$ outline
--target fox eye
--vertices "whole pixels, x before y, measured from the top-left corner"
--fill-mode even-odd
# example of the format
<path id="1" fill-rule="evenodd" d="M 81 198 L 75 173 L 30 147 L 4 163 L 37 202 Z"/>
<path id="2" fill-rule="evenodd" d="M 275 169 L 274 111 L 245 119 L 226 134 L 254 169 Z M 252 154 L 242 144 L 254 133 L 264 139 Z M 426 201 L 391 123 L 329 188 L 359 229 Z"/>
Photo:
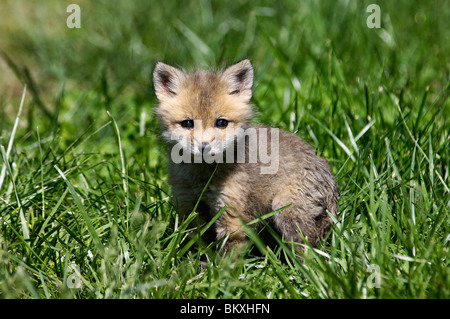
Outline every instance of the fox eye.
<path id="1" fill-rule="evenodd" d="M 216 127 L 219 128 L 226 128 L 228 125 L 229 121 L 225 119 L 218 119 L 215 124 Z"/>
<path id="2" fill-rule="evenodd" d="M 194 127 L 194 121 L 192 120 L 183 120 L 180 124 L 183 128 L 190 129 Z"/>

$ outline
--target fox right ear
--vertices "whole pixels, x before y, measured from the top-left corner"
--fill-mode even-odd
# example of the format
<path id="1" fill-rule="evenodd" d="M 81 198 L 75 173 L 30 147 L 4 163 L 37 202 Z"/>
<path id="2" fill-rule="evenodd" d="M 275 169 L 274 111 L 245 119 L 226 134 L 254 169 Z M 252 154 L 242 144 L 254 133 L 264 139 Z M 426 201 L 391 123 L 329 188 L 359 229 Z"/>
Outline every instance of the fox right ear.
<path id="1" fill-rule="evenodd" d="M 254 75 L 253 70 L 251 63 L 249 59 L 245 59 L 227 68 L 223 73 L 223 78 L 227 81 L 229 89 L 229 94 L 240 94 L 245 92 L 251 97 L 252 88 L 253 84 L 253 79 Z"/>
<path id="2" fill-rule="evenodd" d="M 181 70 L 161 62 L 157 62 L 153 74 L 153 79 L 155 92 L 158 99 L 160 100 L 166 97 L 174 96 L 178 94 L 180 89 L 181 84 L 185 77 L 185 73 Z"/>

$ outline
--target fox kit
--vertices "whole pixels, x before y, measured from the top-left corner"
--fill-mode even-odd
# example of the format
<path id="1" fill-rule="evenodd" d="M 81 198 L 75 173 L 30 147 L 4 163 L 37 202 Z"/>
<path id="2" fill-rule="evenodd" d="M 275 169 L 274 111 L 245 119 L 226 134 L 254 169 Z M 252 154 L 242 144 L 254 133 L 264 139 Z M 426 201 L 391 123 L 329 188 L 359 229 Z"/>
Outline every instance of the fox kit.
<path id="1" fill-rule="evenodd" d="M 316 156 L 313 148 L 296 135 L 273 128 L 248 124 L 252 117 L 251 99 L 253 82 L 253 69 L 249 60 L 243 60 L 220 72 L 198 71 L 190 73 L 160 62 L 156 64 L 153 76 L 155 92 L 159 102 L 156 111 L 162 124 L 164 137 L 172 147 L 169 171 L 169 182 L 181 216 L 186 216 L 192 211 L 210 177 L 214 174 L 197 207 L 199 223 L 206 223 L 222 209 L 226 208 L 215 223 L 216 240 L 228 236 L 224 249 L 226 251 L 245 246 L 246 235 L 241 223 L 249 222 L 260 216 L 279 210 L 266 220 L 287 241 L 302 243 L 306 240 L 315 247 L 328 232 L 332 222 L 329 214 L 336 216 L 339 191 L 326 160 Z"/>

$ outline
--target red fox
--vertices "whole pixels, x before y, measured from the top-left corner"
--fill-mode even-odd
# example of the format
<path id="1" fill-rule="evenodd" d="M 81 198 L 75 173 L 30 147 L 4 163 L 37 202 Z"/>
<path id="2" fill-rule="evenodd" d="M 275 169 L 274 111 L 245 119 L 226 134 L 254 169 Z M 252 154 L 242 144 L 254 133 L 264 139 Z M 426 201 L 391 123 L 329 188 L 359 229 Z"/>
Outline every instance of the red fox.
<path id="1" fill-rule="evenodd" d="M 266 220 L 287 242 L 302 243 L 306 240 L 315 247 L 327 233 L 332 223 L 330 214 L 336 217 L 338 201 L 340 195 L 337 184 L 326 160 L 315 155 L 313 148 L 294 134 L 273 128 L 250 124 L 253 114 L 251 100 L 254 74 L 251 62 L 247 59 L 230 66 L 221 72 L 199 71 L 189 73 L 161 62 L 157 62 L 153 75 L 155 92 L 159 103 L 155 109 L 163 128 L 163 136 L 172 147 L 169 171 L 169 182 L 181 216 L 191 213 L 212 173 L 216 171 L 197 208 L 199 222 L 204 224 L 226 206 L 225 210 L 215 223 L 215 239 L 228 237 L 224 247 L 224 252 L 243 247 L 248 240 L 242 224 L 274 211 L 280 210 Z"/>

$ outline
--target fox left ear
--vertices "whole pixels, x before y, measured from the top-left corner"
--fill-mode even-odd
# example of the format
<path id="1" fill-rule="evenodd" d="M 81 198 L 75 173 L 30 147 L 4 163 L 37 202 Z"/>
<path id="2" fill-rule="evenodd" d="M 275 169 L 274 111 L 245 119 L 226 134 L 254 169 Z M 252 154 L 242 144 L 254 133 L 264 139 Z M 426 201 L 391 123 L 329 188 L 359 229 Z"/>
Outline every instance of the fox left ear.
<path id="1" fill-rule="evenodd" d="M 230 66 L 223 72 L 222 76 L 228 84 L 229 88 L 229 95 L 238 94 L 248 90 L 251 97 L 251 89 L 252 91 L 254 72 L 251 63 L 249 59 L 246 59 Z"/>
<path id="2" fill-rule="evenodd" d="M 165 97 L 169 97 L 174 96 L 178 94 L 182 83 L 185 78 L 185 73 L 181 70 L 167 64 L 160 62 L 158 62 L 155 67 L 153 74 L 153 79 L 155 91 L 158 99 L 161 99 Z"/>

